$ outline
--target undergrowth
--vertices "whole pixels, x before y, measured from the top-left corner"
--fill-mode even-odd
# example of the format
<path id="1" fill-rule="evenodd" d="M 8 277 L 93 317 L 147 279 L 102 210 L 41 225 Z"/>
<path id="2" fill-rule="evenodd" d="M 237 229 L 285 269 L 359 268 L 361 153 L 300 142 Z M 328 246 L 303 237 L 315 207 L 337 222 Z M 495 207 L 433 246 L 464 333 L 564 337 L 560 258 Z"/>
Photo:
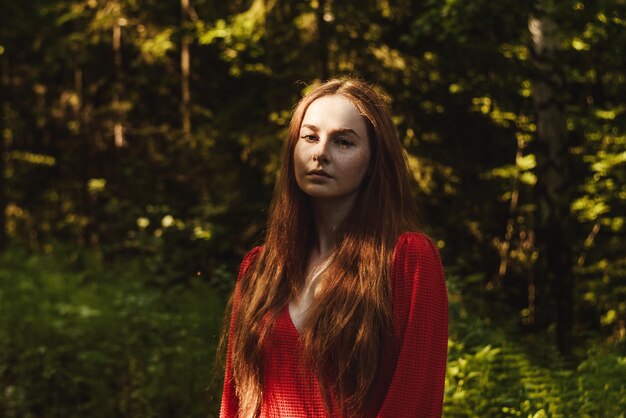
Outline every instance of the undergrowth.
<path id="1" fill-rule="evenodd" d="M 493 301 L 488 312 L 472 303 L 463 278 L 448 275 L 448 284 L 450 295 L 450 321 L 451 325 L 444 410 L 444 417 L 483 417 L 566 418 L 575 417 L 624 418 L 626 413 L 626 350 L 624 345 L 610 345 L 599 339 L 586 343 L 588 347 L 578 347 L 570 358 L 561 356 L 554 346 L 553 330 L 540 334 L 525 334 L 521 332 L 515 312 L 504 303 L 500 303 L 494 294 L 477 295 L 474 288 L 471 298 Z"/>
<path id="2" fill-rule="evenodd" d="M 63 417 L 209 417 L 218 415 L 221 378 L 213 372 L 215 348 L 224 306 L 224 296 L 210 279 L 196 277 L 181 285 L 165 285 L 136 263 L 106 266 L 96 257 L 87 253 L 57 251 L 48 255 L 34 255 L 12 250 L 0 257 L 0 418 Z M 551 334 L 521 334 L 515 320 L 515 313 L 503 304 L 494 303 L 489 314 L 470 302 L 494 295 L 468 295 L 466 284 L 472 280 L 450 274 L 448 278 L 451 326 L 444 410 L 444 417 L 590 417 L 623 418 L 626 410 L 626 351 L 623 345 L 608 345 L 600 339 L 578 348 L 576 356 L 564 358 L 555 350 Z"/>
<path id="3" fill-rule="evenodd" d="M 18 251 L 9 251 L 0 260 L 0 416 L 21 418 L 38 417 L 205 417 L 217 409 L 219 379 L 213 379 L 215 348 L 224 304 L 207 283 L 199 279 L 182 286 L 157 287 L 137 266 L 103 266 L 101 262 L 84 254 L 29 255 Z"/>

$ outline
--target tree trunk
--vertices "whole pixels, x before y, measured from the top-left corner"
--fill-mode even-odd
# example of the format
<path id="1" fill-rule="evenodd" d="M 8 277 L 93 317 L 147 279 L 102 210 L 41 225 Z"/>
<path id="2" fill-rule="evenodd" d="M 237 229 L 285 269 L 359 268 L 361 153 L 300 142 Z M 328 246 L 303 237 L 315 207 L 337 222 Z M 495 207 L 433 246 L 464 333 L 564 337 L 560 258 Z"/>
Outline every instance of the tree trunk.
<path id="1" fill-rule="evenodd" d="M 1 61 L 2 67 L 0 77 L 0 125 L 0 252 L 6 249 L 8 243 L 8 239 L 6 225 L 6 209 L 8 205 L 6 189 L 6 154 L 5 130 L 7 127 L 5 126 L 6 118 L 5 103 L 11 103 L 6 96 L 9 88 L 9 82 L 8 65 L 6 55 Z"/>
<path id="2" fill-rule="evenodd" d="M 6 172 L 5 163 L 5 140 L 4 136 L 5 124 L 4 98 L 0 103 L 0 252 L 6 249 L 8 244 L 6 230 L 6 213 L 7 203 L 5 172 Z M 3 85 L 1 90 L 5 91 L 6 87 Z"/>
<path id="3" fill-rule="evenodd" d="M 513 181 L 511 192 L 511 199 L 509 205 L 508 218 L 504 238 L 501 245 L 500 252 L 500 263 L 498 271 L 493 277 L 487 287 L 500 287 L 505 276 L 506 276 L 510 260 L 511 252 L 511 244 L 513 237 L 515 220 L 517 215 L 517 209 L 519 201 L 520 189 L 520 179 L 521 175 L 520 162 L 523 157 L 523 152 L 525 145 L 523 139 L 517 138 L 517 150 L 515 158 L 515 175 Z"/>
<path id="4" fill-rule="evenodd" d="M 536 265 L 535 283 L 531 283 L 531 287 L 534 291 L 534 326 L 542 330 L 556 319 L 557 325 L 557 344 L 561 352 L 565 354 L 570 353 L 573 316 L 573 283 L 571 246 L 571 223 L 570 219 L 571 185 L 568 143 L 563 97 L 563 77 L 559 70 L 558 59 L 560 40 L 558 27 L 545 11 L 540 10 L 536 16 L 531 16 L 528 23 L 533 45 L 533 60 L 536 76 L 533 82 L 533 97 L 536 116 L 537 134 L 536 138 L 537 182 L 535 190 L 537 204 L 536 239 L 539 256 Z"/>
<path id="5" fill-rule="evenodd" d="M 115 117 L 113 135 L 114 133 L 114 142 L 115 148 L 123 147 L 125 142 L 124 137 L 124 129 L 122 121 L 122 111 L 120 102 L 121 92 L 123 87 L 121 79 L 122 75 L 122 65 L 121 42 L 122 27 L 121 23 L 122 19 L 118 19 L 113 26 L 113 45 L 114 57 L 115 79 L 113 90 L 113 109 Z"/>
<path id="6" fill-rule="evenodd" d="M 183 31 L 183 35 L 181 39 L 181 59 L 180 63 L 181 67 L 181 121 L 183 135 L 186 140 L 189 140 L 191 132 L 190 99 L 190 88 L 189 84 L 190 72 L 190 56 L 189 47 L 190 41 L 189 36 L 187 33 L 187 23 L 190 16 L 191 17 L 189 0 L 181 0 L 181 27 Z"/>
<path id="7" fill-rule="evenodd" d="M 80 178 L 79 204 L 80 214 L 86 220 L 80 226 L 77 234 L 78 244 L 82 246 L 89 244 L 91 240 L 91 231 L 93 222 L 93 218 L 91 212 L 91 198 L 88 189 L 89 173 L 89 169 L 92 162 L 89 150 L 89 140 L 90 136 L 87 131 L 87 126 L 85 113 L 83 69 L 77 66 L 74 70 L 74 87 L 77 96 L 77 100 L 74 116 L 78 126 L 77 137 L 77 141 L 79 145 L 79 153 L 80 157 L 78 170 Z"/>
<path id="8" fill-rule="evenodd" d="M 327 0 L 319 0 L 316 12 L 316 17 L 318 40 L 318 49 L 320 68 L 320 74 L 321 80 L 326 80 L 330 77 L 329 64 L 328 37 L 328 24 L 325 19 L 325 15 L 327 6 Z"/>

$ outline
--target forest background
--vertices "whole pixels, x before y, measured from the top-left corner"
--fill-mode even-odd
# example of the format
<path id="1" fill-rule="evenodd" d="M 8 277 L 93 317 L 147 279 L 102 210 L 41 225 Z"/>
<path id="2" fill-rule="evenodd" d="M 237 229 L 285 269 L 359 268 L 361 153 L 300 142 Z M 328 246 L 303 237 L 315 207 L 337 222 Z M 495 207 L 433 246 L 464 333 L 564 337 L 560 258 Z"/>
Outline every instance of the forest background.
<path id="1" fill-rule="evenodd" d="M 389 98 L 394 120 L 419 190 L 417 194 L 425 229 L 439 247 L 447 274 L 451 320 L 444 412 L 445 417 L 625 417 L 626 405 L 626 4 L 625 0 L 464 0 L 233 0 L 32 0 L 3 2 L 0 15 L 0 407 L 0 417 L 204 417 L 217 415 L 221 391 L 220 370 L 214 368 L 215 349 L 224 308 L 242 255 L 261 240 L 286 128 L 293 105 L 310 85 L 333 76 L 353 75 L 370 81 Z"/>

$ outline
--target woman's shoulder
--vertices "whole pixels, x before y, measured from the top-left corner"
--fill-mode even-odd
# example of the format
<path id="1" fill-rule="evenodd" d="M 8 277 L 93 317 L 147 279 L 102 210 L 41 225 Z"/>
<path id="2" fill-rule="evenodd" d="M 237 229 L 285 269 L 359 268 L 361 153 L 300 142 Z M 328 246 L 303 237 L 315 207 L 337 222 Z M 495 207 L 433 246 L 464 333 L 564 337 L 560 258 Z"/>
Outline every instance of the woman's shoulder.
<path id="1" fill-rule="evenodd" d="M 401 234 L 397 239 L 394 250 L 394 253 L 400 253 L 409 251 L 428 252 L 437 252 L 437 249 L 432 239 L 421 231 L 408 231 Z"/>
<path id="2" fill-rule="evenodd" d="M 240 265 L 238 275 L 238 280 L 242 278 L 246 273 L 249 268 L 256 260 L 260 254 L 262 250 L 263 246 L 255 246 L 249 251 L 245 254 Z"/>
<path id="3" fill-rule="evenodd" d="M 400 235 L 397 241 L 392 263 L 391 274 L 392 302 L 395 315 L 395 327 L 400 336 L 404 335 L 410 320 L 412 312 L 420 317 L 425 317 L 424 309 L 428 306 L 446 304 L 445 278 L 443 273 L 443 269 L 437 248 L 432 239 L 420 232 L 407 232 Z"/>
<path id="4" fill-rule="evenodd" d="M 254 261 L 260 253 L 262 251 L 263 247 L 262 245 L 259 245 L 254 247 L 245 254 L 242 261 L 242 264 L 246 262 L 250 263 Z"/>
<path id="5" fill-rule="evenodd" d="M 417 270 L 429 270 L 433 268 L 437 269 L 441 268 L 441 262 L 439 253 L 436 246 L 431 238 L 422 232 L 415 231 L 403 232 L 398 238 L 393 253 L 393 270 L 401 269 L 405 274 Z"/>

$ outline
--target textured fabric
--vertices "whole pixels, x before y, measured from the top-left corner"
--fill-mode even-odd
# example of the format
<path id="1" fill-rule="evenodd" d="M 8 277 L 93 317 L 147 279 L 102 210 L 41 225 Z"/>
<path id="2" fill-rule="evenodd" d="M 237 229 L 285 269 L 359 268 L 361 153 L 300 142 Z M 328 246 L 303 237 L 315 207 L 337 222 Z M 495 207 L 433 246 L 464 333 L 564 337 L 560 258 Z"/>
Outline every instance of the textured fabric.
<path id="1" fill-rule="evenodd" d="M 442 408 L 447 354 L 448 316 L 447 295 L 443 271 L 438 252 L 432 242 L 421 233 L 410 232 L 400 235 L 394 251 L 392 270 L 392 284 L 395 342 L 383 349 L 370 403 L 369 416 L 384 418 L 417 417 L 423 418 L 440 417 Z M 264 349 L 263 390 L 261 417 L 274 418 L 326 417 L 316 378 L 312 372 L 300 366 L 300 337 L 285 306 Z M 227 353 L 226 370 L 220 417 L 229 418 L 238 416 L 238 406 L 231 366 L 230 346 Z M 239 280 L 257 256 L 260 246 L 246 254 L 239 271 Z"/>

